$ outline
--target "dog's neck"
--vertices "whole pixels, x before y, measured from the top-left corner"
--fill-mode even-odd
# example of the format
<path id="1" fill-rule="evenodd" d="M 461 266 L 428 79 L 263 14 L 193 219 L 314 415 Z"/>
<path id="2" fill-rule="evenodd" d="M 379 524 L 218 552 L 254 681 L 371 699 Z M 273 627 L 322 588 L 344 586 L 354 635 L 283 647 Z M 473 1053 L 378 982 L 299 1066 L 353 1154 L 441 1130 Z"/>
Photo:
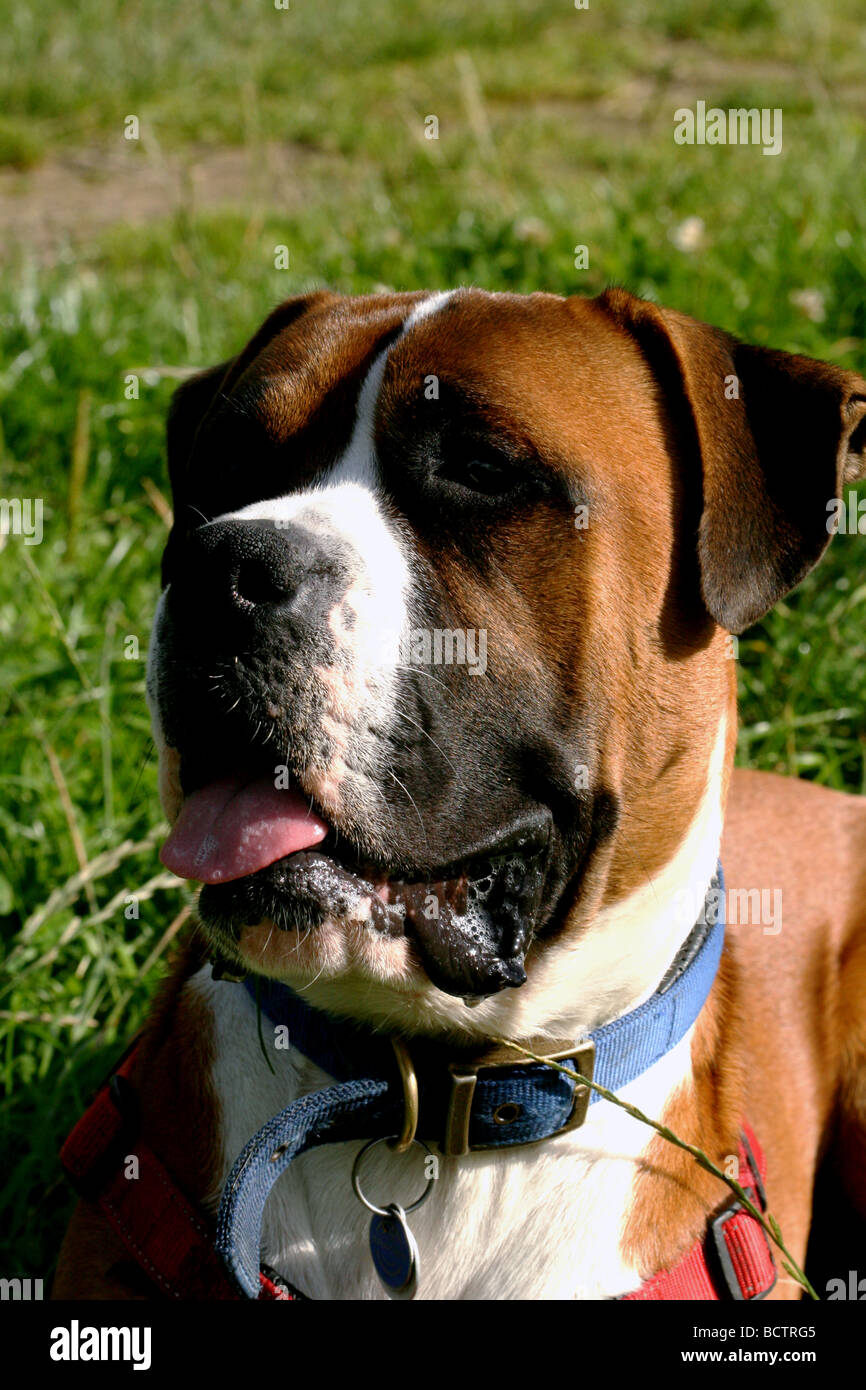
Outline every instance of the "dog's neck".
<path id="1" fill-rule="evenodd" d="M 580 1128 L 538 1144 L 439 1159 L 439 1177 L 429 1201 L 410 1219 L 422 1258 L 420 1298 L 612 1298 L 638 1287 L 647 1273 L 638 1253 L 626 1252 L 624 1238 L 652 1131 L 610 1103 L 598 1101 Z M 371 1268 L 367 1240 L 369 1214 L 361 1208 L 350 1187 L 352 1164 L 362 1140 L 322 1147 L 295 1160 L 273 1188 L 264 1213 L 262 1258 L 314 1300 L 385 1297 Z M 231 1165 L 250 1137 L 289 1102 L 332 1085 L 330 1077 L 299 1051 L 270 1049 L 272 1072 L 260 1051 L 255 1002 L 240 985 L 213 980 L 207 967 L 192 982 L 193 992 L 211 1015 L 213 1047 L 210 1083 L 218 1103 L 219 1159 L 205 1203 L 215 1215 Z M 690 1086 L 692 1029 L 679 1043 L 618 1094 L 648 1115 L 663 1119 L 672 1097 Z M 409 1155 L 401 1162 L 383 1148 L 370 1154 L 369 1190 L 388 1201 L 411 1202 L 421 1165 Z"/>
<path id="2" fill-rule="evenodd" d="M 593 1104 L 582 1127 L 537 1146 L 444 1159 L 433 1198 L 412 1218 L 422 1255 L 422 1297 L 611 1298 L 638 1286 L 647 1271 L 624 1239 L 650 1131 L 609 1103 Z M 715 871 L 721 834 L 726 738 L 722 724 L 699 811 L 672 864 L 626 902 L 602 910 L 584 935 L 564 943 L 541 963 L 544 977 L 470 1011 L 462 1007 L 472 1027 L 460 1030 L 463 1040 L 486 1036 L 575 1038 L 637 1007 L 652 994 L 689 935 Z M 350 1190 L 349 1174 L 358 1143 L 327 1147 L 296 1160 L 275 1187 L 265 1212 L 263 1257 L 312 1298 L 383 1297 L 370 1266 L 366 1235 L 367 1217 Z M 250 1136 L 295 1098 L 328 1087 L 332 1078 L 297 1050 L 273 1051 L 271 1072 L 261 1055 L 255 1002 L 238 984 L 212 980 L 209 966 L 196 975 L 191 986 L 212 1016 L 214 1053 L 210 1079 L 219 1102 L 221 1156 L 206 1203 L 215 1210 L 230 1167 Z M 692 1029 L 676 1046 L 619 1094 L 660 1120 L 674 1097 L 690 1094 Z M 356 987 L 354 1015 L 349 1003 L 352 985 L 318 981 L 302 993 L 309 1004 L 405 1032 L 406 1006 L 381 1009 Z M 388 1188 L 390 1200 L 406 1200 L 405 1177 L 389 1154 L 370 1175 Z M 430 1034 L 448 1035 L 435 1018 Z M 547 1231 L 546 1244 L 531 1233 Z"/>

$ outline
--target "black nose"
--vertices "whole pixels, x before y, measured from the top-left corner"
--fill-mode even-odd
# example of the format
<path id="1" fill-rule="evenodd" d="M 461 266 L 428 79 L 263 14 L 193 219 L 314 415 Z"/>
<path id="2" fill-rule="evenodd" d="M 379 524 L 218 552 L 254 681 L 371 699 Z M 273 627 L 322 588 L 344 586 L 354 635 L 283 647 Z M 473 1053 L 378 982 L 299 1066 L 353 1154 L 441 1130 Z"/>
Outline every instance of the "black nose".
<path id="1" fill-rule="evenodd" d="M 340 575 L 346 571 L 334 539 L 321 540 L 309 531 L 290 522 L 280 526 L 265 520 L 229 520 L 200 527 L 187 538 L 176 556 L 169 600 L 176 615 L 187 614 L 198 622 L 209 620 L 210 627 L 223 622 L 255 628 L 279 622 L 320 622 L 340 596 Z"/>

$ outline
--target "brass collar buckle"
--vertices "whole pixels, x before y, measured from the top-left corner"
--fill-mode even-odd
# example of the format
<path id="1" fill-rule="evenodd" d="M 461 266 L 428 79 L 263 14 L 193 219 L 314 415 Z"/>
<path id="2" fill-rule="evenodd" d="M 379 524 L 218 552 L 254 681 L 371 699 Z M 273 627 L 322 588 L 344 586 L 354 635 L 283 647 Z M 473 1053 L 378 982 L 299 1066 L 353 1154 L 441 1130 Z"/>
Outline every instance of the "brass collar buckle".
<path id="1" fill-rule="evenodd" d="M 448 1106 L 445 1132 L 441 1148 L 443 1155 L 464 1156 L 472 1148 L 486 1148 L 492 1145 L 469 1145 L 469 1135 L 472 1106 L 479 1072 L 488 1068 L 519 1065 L 518 1054 L 500 1048 L 497 1053 L 478 1059 L 477 1064 L 460 1061 L 450 1063 L 451 1091 Z M 533 1049 L 546 1061 L 571 1062 L 575 1070 L 592 1081 L 595 1051 L 594 1042 L 586 1041 L 576 1045 L 572 1043 L 553 1053 L 543 1052 L 542 1046 Z M 549 1138 L 578 1128 L 585 1121 L 591 1093 L 590 1087 L 575 1083 L 571 1110 L 567 1119 Z M 498 1106 L 494 1118 L 501 1124 L 511 1123 L 519 1113 L 519 1108 L 506 1101 Z"/>

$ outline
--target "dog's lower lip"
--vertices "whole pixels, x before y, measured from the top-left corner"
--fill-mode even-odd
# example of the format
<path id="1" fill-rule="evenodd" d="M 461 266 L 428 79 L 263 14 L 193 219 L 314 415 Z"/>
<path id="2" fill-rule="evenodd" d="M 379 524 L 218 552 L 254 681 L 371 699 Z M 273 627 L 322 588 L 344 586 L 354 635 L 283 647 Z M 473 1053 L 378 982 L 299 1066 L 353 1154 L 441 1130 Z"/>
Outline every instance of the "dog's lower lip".
<path id="1" fill-rule="evenodd" d="M 369 926 L 395 936 L 404 934 L 414 900 L 429 893 L 438 893 L 446 904 L 461 912 L 466 908 L 468 880 L 466 871 L 424 875 L 391 874 L 384 868 L 361 859 L 338 857 L 333 852 L 332 835 L 319 846 L 295 852 L 254 873 L 224 885 L 205 885 L 208 899 L 213 896 L 207 889 L 229 887 L 233 896 L 249 896 L 252 901 L 260 896 L 266 899 L 272 894 L 288 893 L 302 884 L 300 879 L 317 875 L 321 880 L 328 879 L 328 887 L 336 900 L 331 905 L 337 913 L 350 894 L 369 906 Z M 272 915 L 276 926 L 282 930 L 290 930 L 295 924 L 277 914 Z M 248 918 L 243 913 L 237 920 L 237 927 L 245 925 Z"/>
<path id="2" fill-rule="evenodd" d="M 307 930 L 331 921 L 357 924 L 388 937 L 408 937 L 430 981 L 448 994 L 481 998 L 525 981 L 524 958 L 532 938 L 543 887 L 548 836 L 535 829 L 499 837 L 503 848 L 427 873 L 388 873 L 381 865 L 329 855 L 330 843 L 293 853 L 246 878 L 203 887 L 199 907 L 202 918 L 216 932 L 236 941 L 245 925 L 267 920 L 282 930 Z"/>

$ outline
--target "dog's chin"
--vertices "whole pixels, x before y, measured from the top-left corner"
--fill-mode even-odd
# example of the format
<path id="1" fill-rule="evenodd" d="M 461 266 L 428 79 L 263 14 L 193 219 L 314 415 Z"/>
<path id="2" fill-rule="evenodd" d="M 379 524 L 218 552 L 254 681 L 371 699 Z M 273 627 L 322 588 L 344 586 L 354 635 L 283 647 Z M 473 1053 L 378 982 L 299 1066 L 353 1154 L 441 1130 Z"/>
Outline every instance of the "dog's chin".
<path id="1" fill-rule="evenodd" d="M 254 924 L 244 925 L 230 940 L 216 935 L 213 940 L 245 970 L 276 979 L 302 990 L 317 982 L 341 982 L 361 987 L 365 982 L 378 984 L 401 996 L 417 999 L 434 987 L 414 957 L 407 939 L 383 938 L 371 932 L 365 924 L 328 918 L 313 929 L 281 928 L 266 918 Z"/>
<path id="2" fill-rule="evenodd" d="M 250 971 L 298 985 L 344 977 L 386 985 L 415 997 L 433 988 L 464 999 L 480 1000 L 525 982 L 525 955 L 530 946 L 544 883 L 545 842 L 524 840 L 423 877 L 392 877 L 380 867 L 337 860 L 323 848 L 294 853 L 253 874 L 226 883 L 203 886 L 199 902 L 199 915 L 215 948 Z"/>

